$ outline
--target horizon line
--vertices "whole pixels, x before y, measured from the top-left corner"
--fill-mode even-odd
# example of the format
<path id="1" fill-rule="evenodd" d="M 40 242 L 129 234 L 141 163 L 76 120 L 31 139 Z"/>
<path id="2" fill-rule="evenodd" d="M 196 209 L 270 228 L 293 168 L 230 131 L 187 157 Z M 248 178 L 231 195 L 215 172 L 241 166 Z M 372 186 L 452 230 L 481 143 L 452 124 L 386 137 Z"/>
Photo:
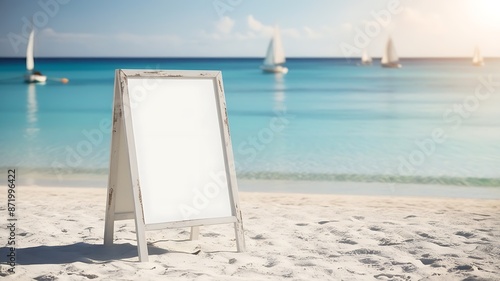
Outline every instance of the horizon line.
<path id="1" fill-rule="evenodd" d="M 95 59 L 264 59 L 264 57 L 242 56 L 241 57 L 237 56 L 193 56 L 52 56 L 38 56 L 37 59 L 77 59 L 81 58 L 90 59 L 94 58 Z M 309 57 L 305 56 L 290 56 L 285 59 L 347 59 L 345 60 L 361 58 L 355 56 L 351 57 L 319 56 L 313 56 Z M 400 57 L 399 60 L 410 59 L 470 59 L 471 57 L 467 56 L 461 57 L 457 57 L 453 56 L 447 57 L 431 56 L 433 57 Z M 8 56 L 4 57 L 0 56 L 0 59 L 27 59 L 24 56 L 20 57 L 12 57 Z M 494 56 L 492 57 L 483 57 L 490 59 L 499 59 L 500 57 Z M 372 59 L 381 59 L 381 57 L 372 57 Z"/>

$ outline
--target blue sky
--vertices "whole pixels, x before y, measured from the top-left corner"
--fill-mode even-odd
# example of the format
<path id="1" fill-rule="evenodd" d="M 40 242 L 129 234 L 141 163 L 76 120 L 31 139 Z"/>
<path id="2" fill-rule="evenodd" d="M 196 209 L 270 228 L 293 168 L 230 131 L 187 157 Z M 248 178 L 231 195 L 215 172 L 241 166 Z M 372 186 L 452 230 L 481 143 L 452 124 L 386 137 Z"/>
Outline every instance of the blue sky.
<path id="1" fill-rule="evenodd" d="M 375 57 L 381 56 L 387 36 L 392 35 L 400 57 L 472 57 L 474 46 L 478 45 L 485 56 L 500 57 L 500 0 L 455 0 L 451 1 L 419 0 L 355 0 L 351 1 L 331 0 L 298 1 L 284 0 L 182 0 L 147 1 L 47 0 L 0 0 L 0 57 L 23 57 L 25 52 L 27 33 L 26 23 L 35 16 L 34 21 L 36 29 L 35 55 L 39 57 L 200 57 L 263 57 L 274 26 L 279 24 L 286 55 L 290 57 L 332 57 L 359 56 L 363 48 Z"/>

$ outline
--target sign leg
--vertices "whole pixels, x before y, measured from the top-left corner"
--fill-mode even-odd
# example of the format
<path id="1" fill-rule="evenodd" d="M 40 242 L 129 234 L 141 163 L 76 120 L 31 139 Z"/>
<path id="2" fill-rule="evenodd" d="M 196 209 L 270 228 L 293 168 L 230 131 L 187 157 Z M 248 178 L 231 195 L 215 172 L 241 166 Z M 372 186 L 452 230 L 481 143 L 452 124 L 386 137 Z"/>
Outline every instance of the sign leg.
<path id="1" fill-rule="evenodd" d="M 145 228 L 144 224 L 140 220 L 136 218 L 135 220 L 136 228 L 137 245 L 138 249 L 138 253 L 139 261 L 142 262 L 148 262 L 148 252 L 147 243 L 145 235 Z"/>
<path id="2" fill-rule="evenodd" d="M 106 209 L 105 225 L 104 234 L 104 244 L 105 246 L 109 246 L 113 244 L 114 232 L 114 221 L 115 223 L 114 214 L 114 202 L 108 205 Z M 112 195 L 113 191 L 111 188 L 109 192 L 108 190 L 108 198 L 107 202 L 110 202 L 114 201 L 113 194 Z"/>
<path id="3" fill-rule="evenodd" d="M 116 193 L 117 185 L 117 176 L 118 156 L 115 150 L 113 150 L 111 158 L 111 162 L 110 173 L 107 192 L 106 209 L 105 225 L 104 234 L 104 246 L 113 245 L 114 231 L 115 213 L 116 199 L 117 191 Z"/>
<path id="4" fill-rule="evenodd" d="M 244 232 L 242 220 L 241 211 L 238 210 L 236 213 L 237 220 L 234 224 L 237 249 L 238 252 L 244 252 L 246 251 L 246 247 L 244 237 Z"/>
<path id="5" fill-rule="evenodd" d="M 109 246 L 113 244 L 114 228 L 114 220 L 109 220 L 107 219 L 105 224 L 104 237 L 104 246 Z"/>
<path id="6" fill-rule="evenodd" d="M 113 245 L 115 214 L 115 210 L 117 190 L 118 172 L 120 144 L 121 129 L 122 125 L 120 102 L 119 92 L 117 76 L 115 76 L 115 88 L 114 99 L 113 116 L 112 141 L 110 159 L 110 173 L 108 179 L 105 222 L 104 237 L 104 246 Z"/>
<path id="7" fill-rule="evenodd" d="M 191 240 L 198 240 L 199 238 L 200 227 L 198 226 L 195 226 L 191 227 L 190 241 Z"/>

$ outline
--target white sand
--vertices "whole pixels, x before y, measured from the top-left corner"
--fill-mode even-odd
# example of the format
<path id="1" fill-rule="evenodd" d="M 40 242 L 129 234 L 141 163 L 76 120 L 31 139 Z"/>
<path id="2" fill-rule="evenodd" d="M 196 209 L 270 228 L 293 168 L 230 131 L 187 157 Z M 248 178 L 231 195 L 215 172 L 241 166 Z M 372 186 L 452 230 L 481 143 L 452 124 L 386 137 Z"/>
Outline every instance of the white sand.
<path id="1" fill-rule="evenodd" d="M 18 190 L 17 207 L 17 262 L 15 275 L 7 275 L 3 280 L 143 280 L 415 280 L 500 280 L 500 200 L 462 199 L 444 199 L 334 195 L 241 193 L 247 252 L 236 254 L 233 228 L 229 225 L 202 227 L 200 241 L 185 241 L 189 236 L 188 229 L 175 229 L 147 232 L 150 256 L 150 262 L 138 263 L 133 221 L 118 221 L 115 227 L 116 245 L 110 248 L 103 248 L 104 208 L 106 197 L 104 188 L 53 188 L 20 186 Z M 0 209 L 2 225 L 6 224 L 6 187 L 0 187 Z M 8 268 L 5 264 L 6 248 L 2 248 L 0 275 L 5 276 Z M 0 243 L 5 246 L 7 231 L 4 227 L 0 232 Z M 191 254 L 201 249 L 197 255 Z"/>

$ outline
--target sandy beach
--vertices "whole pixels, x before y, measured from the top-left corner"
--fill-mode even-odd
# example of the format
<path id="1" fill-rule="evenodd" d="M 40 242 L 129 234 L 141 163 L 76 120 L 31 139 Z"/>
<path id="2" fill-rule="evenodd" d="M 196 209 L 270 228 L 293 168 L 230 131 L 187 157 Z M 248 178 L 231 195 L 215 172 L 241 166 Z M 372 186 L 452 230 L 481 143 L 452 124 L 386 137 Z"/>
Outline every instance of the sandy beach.
<path id="1" fill-rule="evenodd" d="M 232 225 L 220 225 L 201 228 L 200 240 L 189 241 L 189 229 L 173 229 L 147 232 L 150 260 L 145 263 L 138 262 L 133 221 L 118 221 L 115 227 L 115 245 L 108 248 L 102 246 L 106 195 L 106 188 L 91 188 L 29 187 L 19 186 L 17 190 L 16 273 L 8 275 L 9 266 L 5 264 L 7 248 L 3 247 L 0 274 L 6 280 L 278 280 L 496 280 L 500 277 L 500 200 L 406 197 L 268 193 L 240 192 L 243 214 L 247 252 L 237 254 Z M 6 246 L 7 231 L 4 227 L 1 233 L 2 246 Z M 0 191 L 6 203 L 7 188 L 3 186 Z M 0 204 L 0 212 L 7 214 L 6 204 Z"/>

